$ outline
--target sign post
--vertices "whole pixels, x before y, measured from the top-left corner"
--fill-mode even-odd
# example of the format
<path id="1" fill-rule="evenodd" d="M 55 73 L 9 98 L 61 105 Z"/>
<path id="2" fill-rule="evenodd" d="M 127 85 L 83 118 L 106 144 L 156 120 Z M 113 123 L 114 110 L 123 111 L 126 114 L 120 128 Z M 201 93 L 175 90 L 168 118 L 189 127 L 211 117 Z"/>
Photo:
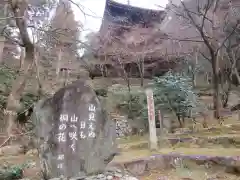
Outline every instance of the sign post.
<path id="1" fill-rule="evenodd" d="M 149 146 L 150 150 L 157 150 L 158 148 L 158 142 L 156 133 L 156 129 L 155 114 L 155 109 L 154 105 L 153 92 L 151 88 L 147 88 L 145 91 L 147 97 L 148 113 L 149 130 Z"/>

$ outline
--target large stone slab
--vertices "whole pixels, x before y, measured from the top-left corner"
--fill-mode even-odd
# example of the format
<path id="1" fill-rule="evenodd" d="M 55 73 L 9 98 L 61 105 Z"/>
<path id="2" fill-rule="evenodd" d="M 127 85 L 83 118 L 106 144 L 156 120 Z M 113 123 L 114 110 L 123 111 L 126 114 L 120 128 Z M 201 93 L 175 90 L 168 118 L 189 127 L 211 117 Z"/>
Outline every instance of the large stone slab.
<path id="1" fill-rule="evenodd" d="M 41 162 L 42 176 L 46 179 L 59 177 L 63 176 L 67 178 L 79 177 L 104 171 L 105 167 L 113 158 L 117 152 L 116 139 L 116 133 L 115 122 L 108 119 L 108 116 L 102 107 L 95 93 L 89 85 L 84 81 L 79 80 L 61 89 L 55 93 L 53 97 L 46 100 L 42 100 L 36 104 L 32 118 L 35 125 L 35 133 L 36 145 L 38 149 Z"/>
<path id="2" fill-rule="evenodd" d="M 225 171 L 226 172 L 231 174 L 240 175 L 240 157 L 238 156 L 221 156 L 199 155 L 188 155 L 176 153 L 170 153 L 168 154 L 158 154 L 152 155 L 148 157 L 143 158 L 139 158 L 132 160 L 127 161 L 118 163 L 119 162 L 113 162 L 109 164 L 109 166 L 116 167 L 120 169 L 122 168 L 126 170 L 133 175 L 143 175 L 148 172 L 154 170 L 167 170 L 179 168 L 179 167 L 188 165 L 188 162 L 193 162 L 200 166 L 201 165 L 205 165 L 206 170 L 215 166 L 223 167 Z M 190 163 L 190 167 L 194 164 Z"/>

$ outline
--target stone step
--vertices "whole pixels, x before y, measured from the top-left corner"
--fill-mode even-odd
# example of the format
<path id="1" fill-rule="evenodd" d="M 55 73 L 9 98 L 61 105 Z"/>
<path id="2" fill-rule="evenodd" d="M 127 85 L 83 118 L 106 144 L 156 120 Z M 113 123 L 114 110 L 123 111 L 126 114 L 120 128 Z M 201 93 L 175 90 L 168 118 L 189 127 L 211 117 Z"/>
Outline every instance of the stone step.
<path id="1" fill-rule="evenodd" d="M 224 168 L 224 170 L 228 173 L 235 173 L 239 175 L 240 173 L 240 156 L 235 155 L 229 156 L 198 154 L 185 154 L 177 152 L 169 153 L 163 153 L 159 154 L 159 152 L 155 154 L 149 155 L 148 156 L 146 151 L 144 156 L 133 159 L 124 159 L 122 156 L 121 161 L 115 161 L 111 163 L 111 166 L 114 166 L 123 168 L 127 169 L 130 173 L 136 176 L 144 175 L 147 171 L 156 170 L 156 169 L 161 170 L 174 169 L 178 168 L 182 166 L 186 167 L 188 165 L 192 163 L 194 163 L 198 166 L 203 166 L 207 169 L 206 170 L 210 168 L 214 168 L 215 166 Z"/>

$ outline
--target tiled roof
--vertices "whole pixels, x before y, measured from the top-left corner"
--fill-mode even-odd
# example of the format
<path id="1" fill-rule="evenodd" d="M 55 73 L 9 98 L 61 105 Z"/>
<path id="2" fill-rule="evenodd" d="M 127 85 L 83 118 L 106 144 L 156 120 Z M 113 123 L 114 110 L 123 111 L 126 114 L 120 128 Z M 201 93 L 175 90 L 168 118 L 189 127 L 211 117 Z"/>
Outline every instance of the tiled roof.
<path id="1" fill-rule="evenodd" d="M 159 23 L 162 19 L 162 18 L 164 11 L 153 10 L 136 7 L 124 4 L 119 3 L 115 1 L 110 0 L 106 0 L 106 2 L 104 14 L 104 20 L 102 21 L 110 21 L 110 22 L 119 24 L 124 25 L 134 25 L 150 23 L 157 22 Z"/>
<path id="2" fill-rule="evenodd" d="M 121 54 L 121 56 L 131 56 L 141 54 L 143 51 L 143 47 L 149 54 L 155 53 L 156 49 L 157 49 L 156 45 L 160 44 L 161 40 L 165 35 L 159 31 L 157 25 L 161 25 L 160 24 L 164 17 L 164 11 L 160 10 L 153 10 L 135 7 L 123 4 L 110 0 L 106 0 L 106 4 L 105 9 L 104 16 L 101 28 L 100 27 L 99 35 L 95 43 L 95 49 L 97 49 L 98 55 L 108 55 Z M 160 36 L 162 38 L 155 38 Z"/>

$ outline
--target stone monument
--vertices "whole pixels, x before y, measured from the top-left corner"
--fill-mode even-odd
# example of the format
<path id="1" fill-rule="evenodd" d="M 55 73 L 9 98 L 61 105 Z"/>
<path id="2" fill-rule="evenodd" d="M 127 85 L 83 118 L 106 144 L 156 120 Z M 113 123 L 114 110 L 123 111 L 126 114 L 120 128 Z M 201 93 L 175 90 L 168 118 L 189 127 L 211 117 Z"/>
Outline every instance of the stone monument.
<path id="1" fill-rule="evenodd" d="M 35 143 L 38 149 L 41 163 L 42 175 L 44 179 L 48 179 L 61 177 L 70 178 L 79 178 L 91 174 L 103 172 L 108 163 L 113 159 L 117 152 L 116 139 L 116 133 L 115 122 L 108 119 L 108 116 L 102 107 L 93 89 L 83 80 L 79 80 L 57 91 L 52 97 L 46 100 L 42 100 L 37 103 L 34 109 L 32 120 L 36 127 L 34 131 L 35 135 Z"/>

